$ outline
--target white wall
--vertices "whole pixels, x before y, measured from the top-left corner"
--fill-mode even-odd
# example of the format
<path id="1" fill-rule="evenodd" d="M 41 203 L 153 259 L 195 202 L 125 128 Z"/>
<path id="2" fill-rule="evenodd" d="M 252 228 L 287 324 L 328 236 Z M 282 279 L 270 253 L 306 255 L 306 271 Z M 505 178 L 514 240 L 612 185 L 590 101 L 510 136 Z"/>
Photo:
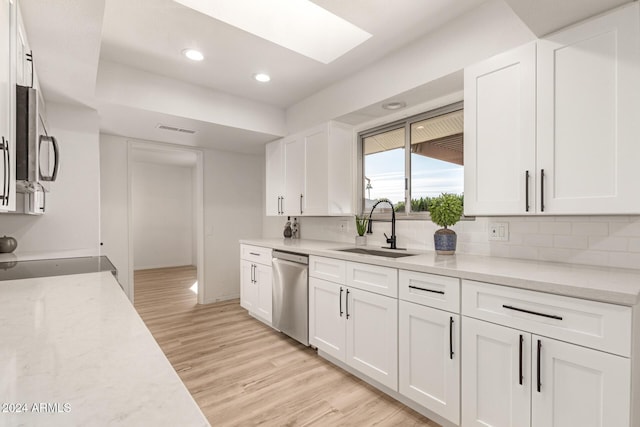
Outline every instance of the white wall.
<path id="1" fill-rule="evenodd" d="M 239 297 L 240 274 L 239 269 L 239 240 L 245 238 L 258 238 L 262 234 L 264 171 L 264 156 L 257 156 L 204 149 L 204 227 L 205 231 L 204 254 L 204 287 L 205 303 Z M 122 260 L 115 263 L 120 271 L 120 277 L 124 276 L 129 267 L 125 262 L 128 258 L 127 230 L 128 224 L 127 214 L 128 203 L 126 173 L 128 138 L 106 135 L 101 135 L 100 139 L 103 182 L 108 182 L 113 184 L 103 184 L 102 210 L 103 214 L 109 213 L 111 217 L 102 219 L 102 229 L 104 233 L 109 222 L 110 236 L 104 235 L 103 251 L 113 260 Z"/>
<path id="2" fill-rule="evenodd" d="M 502 0 L 490 0 L 473 10 L 378 61 L 320 91 L 292 106 L 286 111 L 288 132 L 295 132 L 324 121 L 336 118 L 392 97 L 458 71 L 469 65 L 532 40 L 536 37 Z"/>
<path id="3" fill-rule="evenodd" d="M 240 273 L 239 261 L 240 257 L 239 239 L 252 238 L 260 238 L 262 231 L 264 176 L 265 156 L 246 155 L 205 149 L 204 165 L 205 183 L 204 187 L 205 219 L 205 275 L 207 282 L 206 302 L 239 297 Z"/>
<path id="4" fill-rule="evenodd" d="M 132 190 L 134 262 L 134 270 L 189 265 L 196 265 L 195 256 L 193 249 L 193 223 L 192 169 L 188 167 L 140 162 L 133 162 Z"/>
<path id="5" fill-rule="evenodd" d="M 132 297 L 131 288 L 129 282 L 129 258 L 128 249 L 129 245 L 128 218 L 128 173 L 127 169 L 128 157 L 127 142 L 123 138 L 100 134 L 100 216 L 101 254 L 108 256 L 118 271 L 118 280 L 128 296 Z"/>
<path id="6" fill-rule="evenodd" d="M 42 216 L 33 216 L 17 214 L 0 214 L 0 233 L 15 237 L 18 241 L 17 253 L 32 256 L 58 257 L 77 256 L 93 256 L 99 254 L 99 198 L 100 180 L 98 116 L 95 110 L 52 103 L 47 103 L 47 110 L 50 133 L 57 138 L 60 148 L 60 167 L 57 180 L 51 184 L 46 201 L 47 213 Z"/>

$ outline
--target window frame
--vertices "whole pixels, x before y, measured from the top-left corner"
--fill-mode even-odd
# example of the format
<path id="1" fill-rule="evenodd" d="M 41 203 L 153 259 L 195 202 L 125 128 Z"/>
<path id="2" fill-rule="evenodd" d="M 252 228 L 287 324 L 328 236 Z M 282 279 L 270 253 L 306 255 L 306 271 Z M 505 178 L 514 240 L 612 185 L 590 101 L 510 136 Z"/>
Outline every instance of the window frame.
<path id="1" fill-rule="evenodd" d="M 405 189 L 404 194 L 405 212 L 396 212 L 396 219 L 401 220 L 430 220 L 430 213 L 424 211 L 412 212 L 411 207 L 410 199 L 411 195 L 411 124 L 452 112 L 464 109 L 464 101 L 459 101 L 454 103 L 411 116 L 387 123 L 359 132 L 357 136 L 357 174 L 358 178 L 357 195 L 359 208 L 358 209 L 360 215 L 369 215 L 369 212 L 365 212 L 364 164 L 365 158 L 363 152 L 363 147 L 364 139 L 381 133 L 404 128 L 405 149 Z M 390 212 L 390 208 L 381 207 L 374 212 L 373 219 L 386 218 Z"/>

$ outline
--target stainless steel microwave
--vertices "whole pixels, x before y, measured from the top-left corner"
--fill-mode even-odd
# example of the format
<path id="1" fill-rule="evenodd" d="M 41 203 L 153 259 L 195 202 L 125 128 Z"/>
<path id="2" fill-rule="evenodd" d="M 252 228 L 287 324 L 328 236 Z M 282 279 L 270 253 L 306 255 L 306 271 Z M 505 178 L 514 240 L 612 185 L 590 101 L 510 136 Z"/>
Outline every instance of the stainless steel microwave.
<path id="1" fill-rule="evenodd" d="M 43 103 L 39 94 L 34 88 L 17 85 L 16 92 L 16 183 L 17 191 L 25 193 L 32 193 L 49 190 L 49 182 L 55 181 L 58 173 L 59 165 L 59 148 L 55 137 L 49 135 L 46 128 L 46 122 L 43 109 Z"/>

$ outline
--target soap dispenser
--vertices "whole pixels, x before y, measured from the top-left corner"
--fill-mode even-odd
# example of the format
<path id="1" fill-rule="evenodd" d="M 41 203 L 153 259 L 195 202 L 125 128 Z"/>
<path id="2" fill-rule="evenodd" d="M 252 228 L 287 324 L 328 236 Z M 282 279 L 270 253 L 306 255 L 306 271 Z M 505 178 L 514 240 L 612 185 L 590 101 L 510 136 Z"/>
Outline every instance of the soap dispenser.
<path id="1" fill-rule="evenodd" d="M 292 228 L 291 224 L 290 217 L 288 217 L 284 227 L 284 231 L 283 234 L 285 238 L 291 238 L 292 236 Z"/>

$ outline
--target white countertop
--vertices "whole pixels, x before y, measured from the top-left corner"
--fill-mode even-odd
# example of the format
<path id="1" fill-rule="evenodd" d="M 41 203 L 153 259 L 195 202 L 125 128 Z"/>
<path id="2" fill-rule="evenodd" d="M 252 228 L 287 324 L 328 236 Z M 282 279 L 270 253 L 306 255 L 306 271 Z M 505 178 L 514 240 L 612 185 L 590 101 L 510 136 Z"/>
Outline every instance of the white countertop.
<path id="1" fill-rule="evenodd" d="M 0 406 L 0 426 L 84 426 L 95 425 L 128 426 L 154 425 L 209 426 L 208 422 L 110 272 L 4 281 L 0 283 Z"/>
<path id="2" fill-rule="evenodd" d="M 409 250 L 414 256 L 395 259 L 337 251 L 337 249 L 350 248 L 355 245 L 346 243 L 299 239 L 253 239 L 240 241 L 242 243 L 282 250 L 341 259 L 448 276 L 497 284 L 598 301 L 631 306 L 640 302 L 640 270 L 598 267 L 582 265 L 513 259 L 496 257 L 459 254 L 451 256 L 442 256 L 430 251 L 421 251 Z M 366 247 L 370 249 L 381 249 L 378 247 Z"/>

